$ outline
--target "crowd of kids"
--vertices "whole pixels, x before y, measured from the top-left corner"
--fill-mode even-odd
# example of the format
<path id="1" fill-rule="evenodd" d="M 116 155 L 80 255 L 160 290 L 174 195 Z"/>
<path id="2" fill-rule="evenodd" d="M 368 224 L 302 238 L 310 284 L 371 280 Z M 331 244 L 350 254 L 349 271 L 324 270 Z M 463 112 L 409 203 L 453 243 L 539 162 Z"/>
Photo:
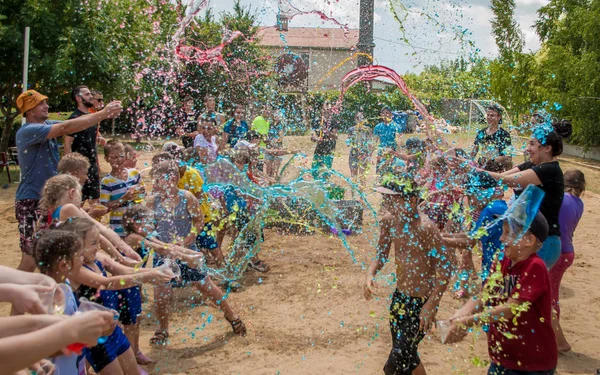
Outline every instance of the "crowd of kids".
<path id="1" fill-rule="evenodd" d="M 102 141 L 104 158 L 111 171 L 90 183 L 97 160 L 72 151 L 57 159 L 56 138 L 93 128 L 100 121 L 120 114 L 119 102 L 86 114 L 88 92 L 78 87 L 76 103 L 83 113 L 61 124 L 47 121 L 47 97 L 34 91 L 19 98 L 19 105 L 28 122 L 16 137 L 24 172 L 42 160 L 25 153 L 34 151 L 46 158 L 42 184 L 29 175 L 24 177 L 16 207 L 25 254 L 21 268 L 34 264 L 39 274 L 0 267 L 0 300 L 12 303 L 12 316 L 0 318 L 0 360 L 8 374 L 50 374 L 58 368 L 61 375 L 85 374 L 90 368 L 97 374 L 145 374 L 142 366 L 155 362 L 140 350 L 140 323 L 143 313 L 143 285 L 153 286 L 157 328 L 150 341 L 151 345 L 168 346 L 173 288 L 191 286 L 220 310 L 235 335 L 246 336 L 247 328 L 228 294 L 242 287 L 238 280 L 216 277 L 223 274 L 240 274 L 223 252 L 224 236 L 239 237 L 262 201 L 231 183 L 207 188 L 205 167 L 225 157 L 253 184 L 263 187 L 277 183 L 283 154 L 292 153 L 284 147 L 282 117 L 266 106 L 252 122 L 245 121 L 245 106 L 236 104 L 230 120 L 216 110 L 215 97 L 205 97 L 205 112 L 196 113 L 192 102 L 186 103 L 186 122 L 179 132 L 184 147 L 168 141 L 154 157 L 148 177 L 138 171 L 136 149 L 117 140 Z M 379 194 L 383 195 L 377 252 L 367 271 L 363 293 L 367 300 L 377 293 L 376 276 L 394 252 L 396 286 L 389 309 L 393 346 L 383 370 L 385 374 L 426 374 L 417 349 L 420 342 L 436 323 L 446 343 L 458 342 L 476 325 L 487 327 L 491 375 L 554 374 L 559 353 L 571 350 L 560 324 L 559 288 L 563 275 L 574 260 L 573 234 L 582 215 L 585 177 L 579 170 L 562 171 L 557 159 L 562 152 L 562 139 L 570 135 L 570 123 L 538 124 L 525 150 L 529 161 L 512 167 L 511 135 L 500 127 L 503 111 L 494 105 L 487 110 L 488 127 L 478 132 L 471 153 L 449 147 L 438 132 L 423 124 L 425 139 L 409 138 L 401 148 L 398 139 L 404 131 L 391 120 L 391 110 L 385 106 L 380 113 L 383 120 L 371 131 L 359 112 L 349 135 L 351 175 L 362 187 L 374 152 Z M 313 177 L 322 178 L 321 169 L 331 168 L 338 134 L 327 103 L 311 138 L 317 143 L 313 163 Z M 545 196 L 529 225 L 515 228 L 508 216 L 511 195 L 518 197 L 530 185 L 542 190 Z M 242 268 L 267 273 L 270 268 L 253 250 L 264 239 L 261 229 L 244 235 L 243 246 L 249 254 Z M 440 301 L 447 289 L 465 304 L 444 321 L 435 319 Z M 89 189 L 98 186 L 97 198 Z M 87 130 L 86 137 L 101 136 Z M 472 262 L 476 254 L 482 261 Z"/>

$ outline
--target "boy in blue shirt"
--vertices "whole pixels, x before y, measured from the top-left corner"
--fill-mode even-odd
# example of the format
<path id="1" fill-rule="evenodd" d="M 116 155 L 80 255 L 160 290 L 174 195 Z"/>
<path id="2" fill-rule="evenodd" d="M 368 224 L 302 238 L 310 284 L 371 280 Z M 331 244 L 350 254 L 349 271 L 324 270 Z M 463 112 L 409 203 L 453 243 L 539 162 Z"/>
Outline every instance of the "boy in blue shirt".
<path id="1" fill-rule="evenodd" d="M 397 151 L 398 149 L 397 135 L 402 133 L 401 127 L 396 123 L 392 121 L 392 113 L 389 107 L 385 106 L 381 110 L 381 116 L 383 121 L 374 127 L 373 131 L 373 135 L 379 138 L 379 144 L 377 154 L 377 172 L 379 172 L 379 167 L 383 159 L 389 151 Z"/>

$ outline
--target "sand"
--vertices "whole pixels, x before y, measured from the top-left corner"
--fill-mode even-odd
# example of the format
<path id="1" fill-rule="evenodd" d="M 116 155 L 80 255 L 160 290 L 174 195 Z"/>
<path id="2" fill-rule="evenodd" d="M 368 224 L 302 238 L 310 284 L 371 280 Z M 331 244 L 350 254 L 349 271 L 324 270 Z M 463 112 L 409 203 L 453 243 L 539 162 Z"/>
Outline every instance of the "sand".
<path id="1" fill-rule="evenodd" d="M 244 288 L 239 292 L 230 294 L 233 304 L 248 326 L 248 335 L 244 338 L 233 336 L 220 311 L 203 303 L 194 289 L 177 290 L 171 324 L 171 343 L 164 349 L 151 348 L 147 343 L 157 325 L 153 317 L 152 288 L 145 288 L 149 301 L 144 305 L 141 345 L 147 355 L 157 360 L 157 364 L 144 367 L 153 374 L 380 374 L 391 347 L 391 338 L 387 319 L 389 300 L 393 287 L 389 281 L 389 274 L 394 271 L 392 266 L 387 266 L 379 283 L 378 300 L 368 302 L 362 297 L 363 262 L 369 262 L 374 253 L 372 240 L 376 230 L 372 216 L 365 214 L 364 234 L 351 236 L 349 241 L 355 253 L 356 263 L 337 238 L 318 234 L 303 236 L 282 235 L 273 230 L 266 230 L 260 257 L 271 265 L 272 270 L 264 275 L 248 270 L 242 281 Z M 600 267 L 600 257 L 596 249 L 600 227 L 600 197 L 588 192 L 584 198 L 585 212 L 575 236 L 576 255 L 574 265 L 566 272 L 561 293 L 563 328 L 573 348 L 572 352 L 559 357 L 558 374 L 593 374 L 600 366 L 600 281 L 594 278 Z M 420 345 L 420 354 L 428 374 L 486 374 L 486 367 L 478 367 L 472 363 L 488 359 L 485 335 L 471 336 L 457 345 L 442 345 L 434 331 Z M 7 189 L 0 190 L 0 241 L 5 244 L 0 250 L 1 264 L 15 268 L 20 260 L 17 225 L 14 216 L 14 196 L 17 184 L 13 184 Z M 440 319 L 449 317 L 461 304 L 447 293 L 443 298 L 438 315 Z M 340 140 L 334 167 L 348 175 L 347 157 L 348 151 L 344 142 Z M 312 154 L 312 146 L 307 138 L 293 137 L 285 140 Z M 141 151 L 139 169 L 147 167 L 152 154 Z M 371 193 L 368 198 L 377 207 L 377 197 Z M 9 307 L 2 305 L 0 313 L 6 316 Z M 101 169 L 107 173 L 108 167 L 104 164 Z"/>

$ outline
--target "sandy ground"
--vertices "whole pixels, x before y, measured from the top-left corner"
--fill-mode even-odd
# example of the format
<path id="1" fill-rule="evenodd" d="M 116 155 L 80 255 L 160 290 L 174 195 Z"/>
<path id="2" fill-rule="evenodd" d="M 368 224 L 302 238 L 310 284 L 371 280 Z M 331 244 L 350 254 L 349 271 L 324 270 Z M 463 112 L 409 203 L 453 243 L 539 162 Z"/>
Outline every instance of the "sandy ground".
<path id="1" fill-rule="evenodd" d="M 267 275 L 248 270 L 242 282 L 243 290 L 230 296 L 234 305 L 247 324 L 249 332 L 245 339 L 234 336 L 219 310 L 205 305 L 194 289 L 177 290 L 173 311 L 170 345 L 163 349 L 150 348 L 148 341 L 157 325 L 153 317 L 152 288 L 144 288 L 150 296 L 144 307 L 141 344 L 144 351 L 158 363 L 145 368 L 152 374 L 380 374 L 391 347 L 391 338 L 387 319 L 390 294 L 394 291 L 389 274 L 395 270 L 389 265 L 382 272 L 378 300 L 368 302 L 362 297 L 363 265 L 371 259 L 374 249 L 372 241 L 376 232 L 373 216 L 366 214 L 363 235 L 351 236 L 349 240 L 356 262 L 337 238 L 317 234 L 306 236 L 284 236 L 271 229 L 266 231 L 260 257 L 273 267 Z M 600 281 L 592 278 L 600 267 L 600 257 L 596 249 L 600 227 L 600 197 L 589 192 L 584 199 L 586 206 L 584 215 L 575 236 L 576 257 L 574 265 L 565 276 L 561 293 L 563 327 L 573 348 L 573 352 L 559 357 L 558 374 L 593 374 L 600 366 Z M 486 368 L 473 364 L 488 359 L 485 336 L 470 337 L 457 345 L 442 345 L 434 332 L 427 336 L 420 347 L 421 358 L 429 374 L 486 374 Z M 8 188 L 0 191 L 0 240 L 5 244 L 0 250 L 3 265 L 16 267 L 20 259 L 17 226 L 14 216 L 15 183 Z M 343 142 L 339 142 L 334 168 L 348 174 L 347 157 L 348 151 Z M 446 318 L 462 304 L 445 294 L 437 317 Z M 306 138 L 295 137 L 286 141 L 312 154 L 312 147 Z M 147 167 L 152 153 L 145 150 L 138 165 L 139 169 Z M 370 193 L 369 198 L 376 207 L 378 198 Z M 3 316 L 9 312 L 5 304 L 0 310 Z"/>

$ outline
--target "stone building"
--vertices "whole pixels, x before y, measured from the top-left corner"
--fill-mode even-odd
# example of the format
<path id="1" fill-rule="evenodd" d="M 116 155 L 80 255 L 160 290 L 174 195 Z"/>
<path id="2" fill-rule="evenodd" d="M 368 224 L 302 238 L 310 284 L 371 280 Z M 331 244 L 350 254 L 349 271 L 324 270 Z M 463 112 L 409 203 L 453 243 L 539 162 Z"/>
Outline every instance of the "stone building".
<path id="1" fill-rule="evenodd" d="M 341 28 L 287 27 L 287 21 L 283 19 L 279 26 L 263 27 L 259 32 L 259 44 L 264 47 L 268 55 L 272 58 L 275 70 L 293 75 L 293 79 L 286 83 L 286 92 L 300 92 L 330 90 L 339 88 L 343 76 L 357 66 L 356 58 L 351 58 L 356 52 L 356 45 L 358 41 L 358 30 L 352 28 L 346 32 Z"/>

